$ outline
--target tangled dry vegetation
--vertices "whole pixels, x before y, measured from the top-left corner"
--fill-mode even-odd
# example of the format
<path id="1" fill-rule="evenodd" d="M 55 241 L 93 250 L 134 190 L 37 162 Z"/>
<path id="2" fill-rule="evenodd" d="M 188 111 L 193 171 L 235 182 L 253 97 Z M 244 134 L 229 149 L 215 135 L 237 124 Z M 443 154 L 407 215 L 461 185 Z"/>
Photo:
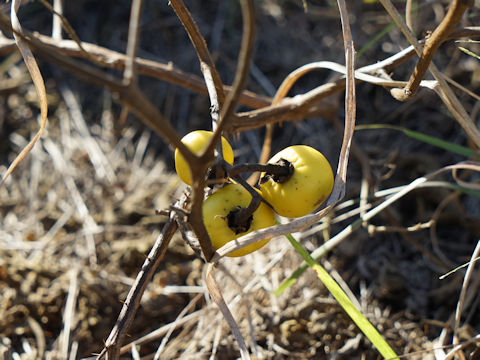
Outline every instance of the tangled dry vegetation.
<path id="1" fill-rule="evenodd" d="M 221 258 L 211 281 L 211 253 L 196 212 L 203 196 L 202 178 L 189 195 L 173 171 L 172 151 L 182 134 L 201 128 L 223 127 L 235 150 L 236 162 L 257 162 L 264 152 L 274 153 L 291 144 L 308 144 L 322 151 L 337 171 L 336 187 L 326 211 L 275 226 L 276 235 L 291 231 L 309 252 L 324 254 L 319 260 L 398 355 L 411 359 L 476 359 L 480 354 L 480 277 L 473 264 L 440 280 L 442 274 L 479 256 L 480 213 L 477 164 L 480 73 L 478 39 L 480 11 L 465 0 L 396 3 L 395 7 L 407 19 L 397 18 L 389 0 L 348 3 L 348 16 L 355 46 L 356 96 L 348 52 L 348 25 L 342 29 L 337 4 L 318 0 L 255 1 L 255 18 L 249 20 L 252 1 L 187 1 L 144 1 L 82 1 L 68 2 L 29 1 L 8 16 L 10 3 L 1 7 L 0 150 L 2 175 L 43 125 L 48 104 L 48 124 L 34 146 L 0 187 L 0 359 L 93 359 L 105 348 L 108 359 L 238 359 L 240 346 L 220 310 L 216 283 L 237 323 L 252 359 L 376 359 L 380 355 L 309 269 L 280 295 L 272 294 L 303 262 L 283 236 L 274 237 L 266 247 L 243 258 Z M 32 48 L 44 79 L 35 85 L 17 48 Z M 355 131 L 345 185 L 351 126 L 355 125 L 355 101 L 357 125 L 386 124 L 391 127 Z M 162 212 L 180 199 L 193 201 L 188 225 L 182 211 Z M 397 127 L 407 128 L 447 142 L 438 146 L 408 136 Z M 198 239 L 203 255 L 194 251 L 184 237 Z M 151 274 L 142 283 L 134 282 L 141 271 Z M 419 62 L 414 46 L 425 46 Z M 255 44 L 247 35 L 256 26 Z M 42 84 L 47 94 L 42 103 Z"/>

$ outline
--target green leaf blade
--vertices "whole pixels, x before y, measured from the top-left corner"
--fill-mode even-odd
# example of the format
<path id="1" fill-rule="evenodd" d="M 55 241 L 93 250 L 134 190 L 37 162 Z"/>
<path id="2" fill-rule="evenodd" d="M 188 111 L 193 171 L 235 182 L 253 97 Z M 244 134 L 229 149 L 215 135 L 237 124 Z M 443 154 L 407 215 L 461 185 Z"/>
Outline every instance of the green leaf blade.
<path id="1" fill-rule="evenodd" d="M 310 267 L 316 272 L 318 277 L 320 280 L 359 328 L 372 343 L 383 357 L 387 359 L 399 359 L 394 351 L 375 328 L 368 320 L 354 305 L 343 290 L 324 268 L 313 259 L 310 255 L 296 240 L 291 234 L 285 235 L 292 245 Z"/>

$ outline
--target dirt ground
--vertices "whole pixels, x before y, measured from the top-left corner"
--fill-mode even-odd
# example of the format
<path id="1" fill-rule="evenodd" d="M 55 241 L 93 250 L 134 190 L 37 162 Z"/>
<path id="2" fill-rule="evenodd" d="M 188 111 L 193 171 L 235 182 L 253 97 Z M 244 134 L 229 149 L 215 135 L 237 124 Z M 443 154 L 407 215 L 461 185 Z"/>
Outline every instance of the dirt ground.
<path id="1" fill-rule="evenodd" d="M 92 85 L 38 56 L 48 95 L 49 117 L 46 133 L 0 189 L 0 359 L 84 359 L 100 352 L 116 320 L 129 289 L 167 219 L 156 212 L 174 203 L 186 189 L 174 172 L 172 148 L 131 114 L 126 117 L 121 104 L 108 90 Z M 320 261 L 338 282 L 351 290 L 364 314 L 398 354 L 409 359 L 443 359 L 451 346 L 455 314 L 465 274 L 465 268 L 440 281 L 439 276 L 469 261 L 480 237 L 480 206 L 478 190 L 468 192 L 444 184 L 455 184 L 450 172 L 434 178 L 444 183 L 413 190 L 358 229 Z M 254 359 L 380 359 L 380 355 L 309 269 L 279 297 L 272 293 L 303 261 L 284 237 L 279 237 L 257 252 L 244 257 L 223 259 L 216 278 Z M 176 233 L 160 266 L 146 290 L 125 342 L 143 339 L 123 354 L 122 359 L 152 359 L 161 345 L 161 359 L 234 359 L 240 356 L 233 335 L 205 288 L 205 264 Z M 345 62 L 340 21 L 335 2 L 288 0 L 256 0 L 257 34 L 248 89 L 262 96 L 272 97 L 284 78 L 294 69 L 313 61 Z M 376 206 L 385 198 L 372 196 L 376 192 L 402 186 L 430 172 L 468 158 L 428 144 L 391 129 L 356 131 L 344 200 L 322 223 L 294 236 L 311 252 L 359 218 L 359 195 L 367 175 L 370 181 L 368 205 Z M 433 91 L 423 88 L 409 102 L 399 103 L 381 86 L 359 82 L 357 86 L 357 125 L 384 124 L 399 126 L 478 150 Z M 0 70 L 0 168 L 2 173 L 38 129 L 39 108 L 35 91 L 19 54 L 2 48 Z M 167 1 L 145 1 L 141 18 L 140 57 L 174 65 L 185 72 L 201 76 L 198 60 L 184 29 Z M 238 1 L 185 1 L 206 40 L 224 84 L 232 84 L 243 25 Z M 81 40 L 125 53 L 131 1 L 95 1 L 81 0 L 64 4 L 64 14 Z M 344 120 L 344 91 L 321 100 L 324 115 L 298 121 L 286 121 L 275 128 L 272 154 L 291 144 L 308 144 L 323 152 L 335 170 L 342 140 L 341 125 Z M 373 64 L 396 53 L 409 45 L 380 4 L 374 1 L 349 3 L 352 31 L 357 52 L 356 67 Z M 210 129 L 209 96 L 147 76 L 139 76 L 139 87 L 182 136 L 193 129 Z M 478 126 L 479 119 L 480 60 L 459 50 L 462 46 L 479 55 L 478 43 L 447 41 L 433 57 L 440 71 L 475 94 L 454 88 L 457 97 Z M 480 334 L 480 277 L 477 270 L 470 279 L 457 336 L 460 344 Z M 433 30 L 446 13 L 447 1 L 415 2 L 414 29 L 420 39 Z M 261 128 L 235 134 L 230 138 L 237 163 L 258 161 L 265 131 Z M 47 35 L 51 33 L 51 13 L 37 0 L 23 4 L 19 16 L 24 28 Z M 292 97 L 339 78 L 335 72 L 322 69 L 302 78 L 289 93 Z M 415 64 L 414 58 L 389 73 L 396 80 L 407 80 Z M 470 8 L 459 25 L 474 26 L 480 19 L 479 8 Z M 463 349 L 467 359 L 478 359 L 480 348 L 475 342 Z M 461 172 L 464 181 L 479 182 L 476 173 Z M 3 4 L 2 13 L 8 14 L 10 4 Z M 362 161 L 369 164 L 369 173 L 365 174 Z M 121 78 L 121 72 L 109 70 L 111 74 Z M 395 4 L 404 13 L 405 3 Z M 251 110 L 243 104 L 237 111 Z"/>

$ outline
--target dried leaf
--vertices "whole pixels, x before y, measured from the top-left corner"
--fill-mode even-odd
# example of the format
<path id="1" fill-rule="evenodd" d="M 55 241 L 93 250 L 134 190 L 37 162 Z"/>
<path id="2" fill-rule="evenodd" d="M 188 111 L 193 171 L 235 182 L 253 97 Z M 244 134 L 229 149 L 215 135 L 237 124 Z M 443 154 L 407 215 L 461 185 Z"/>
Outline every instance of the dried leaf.
<path id="1" fill-rule="evenodd" d="M 11 19 L 12 27 L 14 31 L 13 35 L 19 50 L 24 60 L 34 84 L 39 101 L 41 112 L 41 121 L 39 130 L 27 145 L 17 156 L 11 164 L 2 178 L 0 184 L 1 186 L 15 168 L 27 155 L 41 136 L 46 126 L 48 109 L 47 97 L 44 82 L 36 61 L 30 49 L 25 41 L 19 36 L 17 34 L 23 31 L 17 16 L 17 12 L 21 3 L 21 0 L 13 0 L 11 6 Z"/>

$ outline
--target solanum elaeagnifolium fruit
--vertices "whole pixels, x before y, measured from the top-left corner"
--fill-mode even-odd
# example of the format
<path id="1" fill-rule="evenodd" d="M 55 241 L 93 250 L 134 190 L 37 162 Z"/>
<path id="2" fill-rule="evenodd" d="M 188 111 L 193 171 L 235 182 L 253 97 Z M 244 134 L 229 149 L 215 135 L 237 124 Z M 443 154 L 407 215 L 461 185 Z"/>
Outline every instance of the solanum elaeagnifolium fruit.
<path id="1" fill-rule="evenodd" d="M 203 153 L 208 145 L 213 135 L 214 132 L 202 130 L 196 130 L 184 136 L 181 141 L 195 154 L 199 155 Z M 189 185 L 192 185 L 192 178 L 189 166 L 182 154 L 176 148 L 175 153 L 175 166 L 177 174 L 183 182 Z M 222 144 L 223 159 L 230 164 L 233 164 L 234 156 L 232 148 L 226 139 L 223 137 L 221 138 Z"/>
<path id="2" fill-rule="evenodd" d="M 237 224 L 232 223 L 232 212 L 238 211 L 241 208 L 245 208 L 250 204 L 252 197 L 250 193 L 240 184 L 228 184 L 218 190 L 204 201 L 203 206 L 203 220 L 211 241 L 214 248 L 218 249 L 227 243 L 236 239 L 250 232 L 275 225 L 275 212 L 268 206 L 263 201 L 250 217 L 244 225 L 240 226 L 242 230 L 237 229 Z M 231 253 L 227 256 L 236 257 L 246 255 L 262 247 L 268 243 L 269 239 L 265 239 L 242 248 Z"/>
<path id="3" fill-rule="evenodd" d="M 279 179 L 272 175 L 262 173 L 260 181 L 260 188 L 264 199 L 271 204 L 277 213 L 282 216 L 289 217 L 300 217 L 310 213 L 319 207 L 327 198 L 332 191 L 334 180 L 332 170 L 328 161 L 320 152 L 310 146 L 302 145 L 295 145 L 284 149 L 272 157 L 268 162 L 272 164 L 288 164 L 292 170 L 291 175 Z"/>

